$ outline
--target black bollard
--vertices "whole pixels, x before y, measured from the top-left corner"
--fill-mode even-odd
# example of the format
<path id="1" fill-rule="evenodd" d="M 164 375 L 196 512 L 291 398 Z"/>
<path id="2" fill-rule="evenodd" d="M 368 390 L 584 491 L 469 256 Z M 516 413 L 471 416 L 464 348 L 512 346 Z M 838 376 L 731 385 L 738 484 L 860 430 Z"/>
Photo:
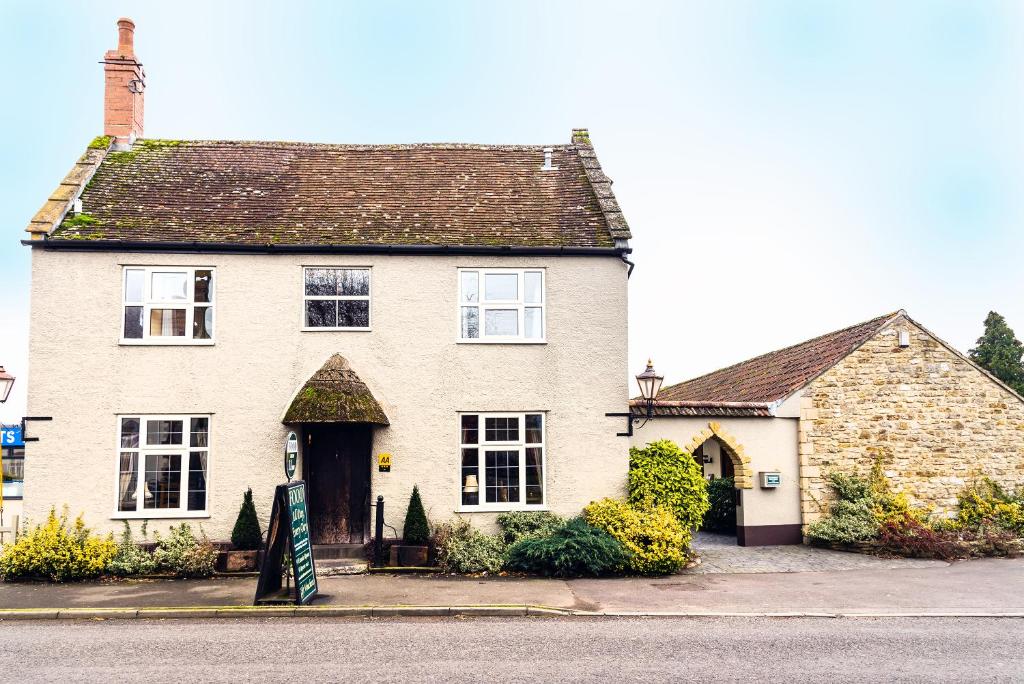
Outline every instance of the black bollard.
<path id="1" fill-rule="evenodd" d="M 383 556 L 384 500 L 383 495 L 378 495 L 376 502 L 375 527 L 374 554 L 374 567 L 384 567 Z"/>

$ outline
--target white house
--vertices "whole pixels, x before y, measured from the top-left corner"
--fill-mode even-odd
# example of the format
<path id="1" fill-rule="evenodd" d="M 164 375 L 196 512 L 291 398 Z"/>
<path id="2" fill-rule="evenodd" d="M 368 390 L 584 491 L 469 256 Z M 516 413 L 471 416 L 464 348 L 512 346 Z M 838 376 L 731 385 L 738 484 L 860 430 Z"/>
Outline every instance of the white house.
<path id="1" fill-rule="evenodd" d="M 548 510 L 571 516 L 593 499 L 624 493 L 628 440 L 614 436 L 620 421 L 604 416 L 627 403 L 627 256 L 630 233 L 584 128 L 573 131 L 569 145 L 402 144 L 350 145 L 261 142 L 149 140 L 143 137 L 144 72 L 133 51 L 133 23 L 121 19 L 118 48 L 107 53 L 104 136 L 92 142 L 29 225 L 32 262 L 29 414 L 54 418 L 34 427 L 35 442 L 25 463 L 25 514 L 35 521 L 65 504 L 94 528 L 117 530 L 124 520 L 151 520 L 150 529 L 185 520 L 200 524 L 213 539 L 227 539 L 248 486 L 265 521 L 275 485 L 283 481 L 283 449 L 290 431 L 302 442 L 298 474 L 308 481 L 314 543 L 361 543 L 369 538 L 372 499 L 385 496 L 387 522 L 400 528 L 412 486 L 418 485 L 431 519 L 467 516 L 487 527 L 501 510 Z M 377 467 L 381 454 L 392 456 L 389 473 Z"/>

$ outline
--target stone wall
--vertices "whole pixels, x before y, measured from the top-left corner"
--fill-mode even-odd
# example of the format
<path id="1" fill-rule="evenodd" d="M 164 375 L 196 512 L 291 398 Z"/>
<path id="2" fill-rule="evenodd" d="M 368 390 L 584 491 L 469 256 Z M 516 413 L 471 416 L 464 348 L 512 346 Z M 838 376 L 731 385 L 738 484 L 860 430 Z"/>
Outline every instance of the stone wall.
<path id="1" fill-rule="evenodd" d="M 831 495 L 824 478 L 830 470 L 867 474 L 877 456 L 883 459 L 884 470 L 896 490 L 906 492 L 914 505 L 933 506 L 939 514 L 956 511 L 958 494 L 967 483 L 986 476 L 1012 488 L 1024 484 L 1024 402 L 903 315 L 803 390 L 799 442 L 803 524 L 821 517 L 822 505 Z M 910 346 L 899 347 L 898 331 L 910 332 Z"/>

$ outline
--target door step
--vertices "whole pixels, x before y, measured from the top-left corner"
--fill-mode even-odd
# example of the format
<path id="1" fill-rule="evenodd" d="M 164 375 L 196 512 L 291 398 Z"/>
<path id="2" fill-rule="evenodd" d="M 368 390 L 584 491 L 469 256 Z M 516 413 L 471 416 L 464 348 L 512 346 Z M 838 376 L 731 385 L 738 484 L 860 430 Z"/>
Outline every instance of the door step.
<path id="1" fill-rule="evenodd" d="M 350 559 L 365 560 L 364 544 L 314 544 L 312 547 L 314 560 L 318 561 L 322 561 L 338 559 Z"/>
<path id="2" fill-rule="evenodd" d="M 345 575 L 354 575 L 367 573 L 369 568 L 369 561 L 346 558 L 340 559 L 332 559 L 320 561 L 315 561 L 316 573 L 318 577 L 327 577 Z"/>

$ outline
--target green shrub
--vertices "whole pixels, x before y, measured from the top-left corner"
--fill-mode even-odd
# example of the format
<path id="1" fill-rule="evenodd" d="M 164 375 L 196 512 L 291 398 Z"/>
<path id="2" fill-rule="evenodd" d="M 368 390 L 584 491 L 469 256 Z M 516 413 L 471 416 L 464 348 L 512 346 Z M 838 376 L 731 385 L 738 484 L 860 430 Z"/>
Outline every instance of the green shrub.
<path id="1" fill-rule="evenodd" d="M 707 483 L 703 476 L 702 469 L 690 455 L 680 449 L 673 441 L 660 440 L 648 444 L 642 449 L 634 447 L 630 449 L 629 488 L 628 500 L 634 506 L 641 509 L 655 505 L 668 507 L 686 530 L 694 530 L 699 527 L 709 506 Z"/>
<path id="2" fill-rule="evenodd" d="M 989 525 L 1024 536 L 1024 506 L 1020 499 L 1023 489 L 1015 495 L 1009 493 L 991 479 L 986 478 L 965 488 L 959 495 L 959 511 L 956 519 L 964 527 L 974 529 Z"/>
<path id="3" fill-rule="evenodd" d="M 731 534 L 736 532 L 736 498 L 735 482 L 732 477 L 712 480 L 708 482 L 707 487 L 709 502 L 709 508 L 703 519 L 702 529 L 710 532 Z"/>
<path id="4" fill-rule="evenodd" d="M 529 536 L 522 538 L 509 549 L 507 564 L 508 569 L 556 577 L 599 576 L 618 572 L 628 562 L 629 557 L 622 544 L 607 532 L 593 527 L 581 518 L 574 518 L 545 536 Z"/>
<path id="5" fill-rule="evenodd" d="M 807 534 L 810 538 L 834 544 L 850 544 L 878 539 L 882 525 L 889 525 L 889 538 L 896 539 L 904 528 L 912 521 L 924 524 L 928 512 L 911 509 L 905 494 L 892 491 L 882 469 L 881 459 L 875 459 L 869 478 L 834 471 L 826 476 L 836 498 L 830 503 L 826 516 L 809 524 Z"/>
<path id="6" fill-rule="evenodd" d="M 117 546 L 116 553 L 107 566 L 107 572 L 120 576 L 126 576 L 152 573 L 157 565 L 153 554 L 139 547 L 134 541 L 129 523 L 125 519 L 123 533 Z M 143 520 L 142 527 L 142 534 L 145 539 L 147 523 Z"/>
<path id="7" fill-rule="evenodd" d="M 154 553 L 157 568 L 183 578 L 207 577 L 213 574 L 217 557 L 217 551 L 204 534 L 200 540 L 195 537 L 188 523 L 182 523 L 178 526 L 170 526 L 168 537 L 163 538 L 156 534 L 157 547 Z"/>
<path id="8" fill-rule="evenodd" d="M 262 546 L 263 539 L 257 514 L 252 497 L 252 491 L 249 487 L 244 494 L 243 499 L 231 536 L 231 542 L 235 549 L 244 550 L 259 550 Z"/>
<path id="9" fill-rule="evenodd" d="M 403 539 L 406 544 L 415 545 L 425 545 L 429 542 L 430 536 L 428 522 L 418 489 L 418 486 L 414 485 L 406 514 L 403 531 Z"/>
<path id="10" fill-rule="evenodd" d="M 91 533 L 85 526 L 81 514 L 70 529 L 67 524 L 67 511 L 58 517 L 52 508 L 46 522 L 28 531 L 15 542 L 4 546 L 0 558 L 0 577 L 7 581 L 22 579 L 44 578 L 57 582 L 95 577 L 101 574 L 115 555 L 117 546 L 111 535 L 100 537 Z"/>
<path id="11" fill-rule="evenodd" d="M 584 510 L 584 517 L 590 525 L 606 531 L 623 544 L 629 555 L 628 569 L 639 574 L 668 574 L 678 570 L 687 562 L 687 548 L 690 541 L 690 530 L 685 529 L 669 508 L 657 506 L 639 509 L 622 500 L 606 498 L 588 505 Z"/>
<path id="12" fill-rule="evenodd" d="M 439 526 L 435 534 L 435 540 L 438 552 L 438 561 L 442 568 L 448 572 L 473 573 L 485 572 L 494 573 L 500 571 L 504 563 L 505 546 L 501 538 L 483 533 L 473 527 L 467 520 L 457 519 Z"/>
<path id="13" fill-rule="evenodd" d="M 810 538 L 833 544 L 850 544 L 874 539 L 879 533 L 879 524 L 867 502 L 855 502 L 840 500 L 833 503 L 827 516 L 813 522 L 808 526 L 807 534 Z"/>
<path id="14" fill-rule="evenodd" d="M 502 531 L 501 535 L 505 543 L 510 546 L 523 539 L 549 536 L 566 524 L 565 520 L 552 513 L 544 511 L 517 511 L 502 513 L 497 518 L 497 522 Z"/>

